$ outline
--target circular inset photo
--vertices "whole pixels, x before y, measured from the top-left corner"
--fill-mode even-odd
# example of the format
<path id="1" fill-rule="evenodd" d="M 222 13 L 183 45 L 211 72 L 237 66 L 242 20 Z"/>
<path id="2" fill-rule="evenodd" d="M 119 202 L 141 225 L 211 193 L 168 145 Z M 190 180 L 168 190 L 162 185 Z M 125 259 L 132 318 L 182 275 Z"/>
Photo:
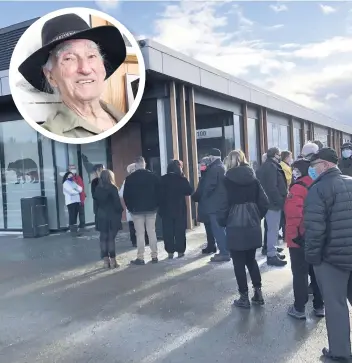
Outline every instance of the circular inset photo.
<path id="1" fill-rule="evenodd" d="M 53 140 L 70 144 L 84 144 L 101 140 L 113 134 L 126 124 L 137 110 L 143 95 L 145 84 L 145 67 L 143 57 L 138 44 L 133 35 L 118 21 L 103 12 L 86 8 L 68 8 L 46 14 L 29 27 L 18 41 L 12 55 L 9 72 L 9 81 L 12 96 L 16 106 L 22 116 L 36 131 Z"/>

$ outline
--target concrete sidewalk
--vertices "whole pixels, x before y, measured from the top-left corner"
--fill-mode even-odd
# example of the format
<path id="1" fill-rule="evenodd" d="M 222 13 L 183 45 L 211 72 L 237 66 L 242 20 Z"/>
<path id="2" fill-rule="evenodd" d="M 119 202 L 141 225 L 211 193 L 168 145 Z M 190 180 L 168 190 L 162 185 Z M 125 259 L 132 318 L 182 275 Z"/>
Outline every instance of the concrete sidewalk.
<path id="1" fill-rule="evenodd" d="M 254 363 L 276 363 L 319 362 L 321 348 L 326 345 L 325 321 L 316 319 L 312 316 L 305 322 L 293 321 L 286 316 L 287 307 L 292 301 L 291 275 L 289 266 L 283 269 L 268 268 L 263 257 L 258 255 L 262 272 L 266 305 L 246 312 L 230 306 L 237 291 L 232 264 L 210 264 L 208 256 L 202 256 L 199 251 L 205 241 L 204 231 L 200 228 L 188 234 L 188 249 L 185 259 L 168 260 L 160 242 L 161 260 L 158 265 L 129 266 L 129 261 L 135 257 L 136 250 L 132 249 L 126 233 L 119 236 L 117 246 L 120 269 L 107 271 L 102 269 L 99 259 L 99 244 L 96 232 L 92 231 L 83 237 L 73 240 L 67 235 L 57 235 L 35 240 L 22 239 L 15 236 L 0 237 L 0 309 L 1 313 L 0 330 L 0 362 L 11 363 L 182 363 L 188 362 L 211 363 L 249 362 Z"/>

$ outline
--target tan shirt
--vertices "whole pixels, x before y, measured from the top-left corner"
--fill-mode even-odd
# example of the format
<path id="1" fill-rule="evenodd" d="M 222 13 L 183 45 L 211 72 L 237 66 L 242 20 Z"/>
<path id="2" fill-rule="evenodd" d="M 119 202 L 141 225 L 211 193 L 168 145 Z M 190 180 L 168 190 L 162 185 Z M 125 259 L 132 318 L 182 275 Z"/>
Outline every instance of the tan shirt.
<path id="1" fill-rule="evenodd" d="M 80 138 L 89 137 L 100 134 L 105 131 L 100 129 L 91 123 L 87 121 L 68 108 L 65 104 L 60 104 L 56 112 L 48 117 L 46 122 L 43 124 L 41 126 L 48 131 L 60 136 L 75 138 Z M 125 115 L 121 112 L 117 110 L 112 106 L 108 104 L 101 100 L 100 103 L 103 109 L 118 123 Z"/>

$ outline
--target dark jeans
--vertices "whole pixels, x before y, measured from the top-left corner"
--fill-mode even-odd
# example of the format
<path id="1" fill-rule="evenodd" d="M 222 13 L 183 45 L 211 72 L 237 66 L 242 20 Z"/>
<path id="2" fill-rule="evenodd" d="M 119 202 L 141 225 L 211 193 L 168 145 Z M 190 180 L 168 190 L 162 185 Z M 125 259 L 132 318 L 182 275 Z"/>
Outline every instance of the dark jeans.
<path id="1" fill-rule="evenodd" d="M 85 213 L 84 204 L 80 203 L 79 206 L 79 226 L 80 228 L 84 228 L 85 226 Z"/>
<path id="2" fill-rule="evenodd" d="M 129 221 L 128 224 L 129 224 L 130 238 L 133 246 L 135 246 L 137 245 L 136 232 L 133 221 Z M 146 230 L 145 233 L 145 244 L 148 245 L 149 245 L 149 240 L 148 235 Z"/>
<path id="3" fill-rule="evenodd" d="M 77 224 L 77 219 L 79 212 L 80 203 L 72 203 L 68 205 L 67 205 L 69 217 L 69 225 L 72 226 Z"/>
<path id="4" fill-rule="evenodd" d="M 207 246 L 206 248 L 210 250 L 215 248 L 215 239 L 213 234 L 212 229 L 210 222 L 205 222 L 204 224 L 206 232 L 207 242 Z"/>
<path id="5" fill-rule="evenodd" d="M 261 276 L 260 272 L 259 267 L 255 258 L 256 253 L 256 249 L 250 249 L 252 250 L 241 251 L 237 251 L 231 250 L 230 252 L 234 267 L 235 274 L 238 286 L 238 289 L 240 293 L 244 294 L 248 293 L 247 277 L 246 272 L 246 265 L 252 281 L 252 283 L 254 288 L 261 288 L 262 285 L 261 280 Z"/>
<path id="6" fill-rule="evenodd" d="M 285 237 L 285 230 L 286 220 L 284 211 L 282 211 L 281 216 L 280 224 L 280 228 L 282 231 L 282 236 L 284 240 Z"/>
<path id="7" fill-rule="evenodd" d="M 215 213 L 213 214 L 209 214 L 209 217 L 212 231 L 213 235 L 215 238 L 216 243 L 219 250 L 219 254 L 223 256 L 227 256 L 230 254 L 227 250 L 226 237 L 226 229 L 220 226 L 217 220 L 217 217 Z"/>
<path id="8" fill-rule="evenodd" d="M 294 305 L 296 310 L 300 312 L 305 312 L 305 306 L 309 300 L 308 289 L 308 276 L 310 268 L 309 264 L 305 260 L 304 248 L 289 248 L 291 263 L 291 268 L 293 277 Z M 316 281 L 315 275 L 313 269 L 311 269 L 311 284 L 313 291 L 313 307 L 316 309 L 322 308 L 324 305 L 323 299 Z"/>
<path id="9" fill-rule="evenodd" d="M 163 232 L 163 236 L 165 249 L 168 254 L 172 254 L 176 252 L 181 253 L 181 254 L 185 253 L 186 247 L 186 220 L 184 215 L 182 215 L 174 218 L 170 217 L 162 217 Z"/>
<path id="10" fill-rule="evenodd" d="M 268 228 L 266 218 L 264 218 L 264 234 L 263 247 L 266 251 L 267 249 L 267 236 Z"/>
<path id="11" fill-rule="evenodd" d="M 115 246 L 115 240 L 118 230 L 115 228 L 105 232 L 100 232 L 100 240 L 101 258 L 110 257 L 110 258 L 114 258 L 116 257 Z"/>

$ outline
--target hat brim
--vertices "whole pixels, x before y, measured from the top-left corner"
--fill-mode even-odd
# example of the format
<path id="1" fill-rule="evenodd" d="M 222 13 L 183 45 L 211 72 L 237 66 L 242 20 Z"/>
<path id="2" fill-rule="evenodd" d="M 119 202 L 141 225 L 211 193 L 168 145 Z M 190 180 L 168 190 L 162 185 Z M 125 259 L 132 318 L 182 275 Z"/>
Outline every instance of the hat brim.
<path id="1" fill-rule="evenodd" d="M 115 26 L 105 25 L 84 30 L 62 39 L 50 43 L 37 50 L 31 55 L 19 66 L 18 70 L 31 85 L 38 90 L 47 93 L 53 93 L 53 91 L 47 87 L 46 77 L 43 72 L 43 67 L 47 61 L 50 53 L 57 45 L 67 40 L 82 39 L 90 40 L 99 45 L 102 54 L 104 58 L 104 62 L 106 71 L 106 79 L 108 79 L 121 65 L 125 60 L 127 53 L 125 42 L 121 33 Z"/>

